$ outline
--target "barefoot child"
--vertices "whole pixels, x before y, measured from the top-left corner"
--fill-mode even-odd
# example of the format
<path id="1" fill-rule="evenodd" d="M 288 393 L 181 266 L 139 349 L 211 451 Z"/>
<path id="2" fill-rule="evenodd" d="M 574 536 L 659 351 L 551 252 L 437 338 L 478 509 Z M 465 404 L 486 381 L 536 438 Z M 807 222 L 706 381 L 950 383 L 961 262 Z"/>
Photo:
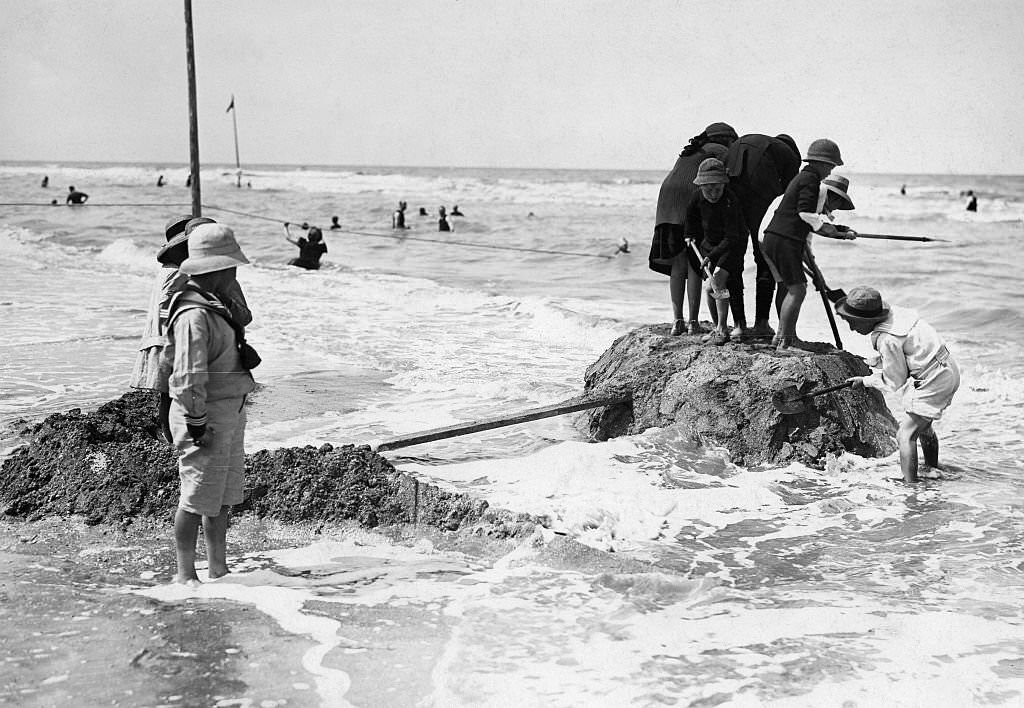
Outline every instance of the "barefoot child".
<path id="1" fill-rule="evenodd" d="M 227 575 L 226 536 L 230 508 L 243 501 L 245 398 L 254 388 L 253 379 L 240 357 L 235 325 L 220 293 L 230 292 L 235 282 L 236 266 L 248 263 L 229 228 L 213 223 L 198 226 L 189 238 L 189 257 L 180 264 L 179 270 L 190 278 L 181 291 L 175 294 L 169 305 L 168 334 L 171 346 L 164 350 L 173 357 L 169 382 L 171 402 L 169 419 L 173 442 L 178 455 L 180 494 L 174 525 L 177 565 L 176 583 L 196 583 L 195 552 L 199 524 L 203 525 L 210 579 Z"/>
<path id="2" fill-rule="evenodd" d="M 903 396 L 903 403 L 908 417 L 901 423 L 897 434 L 903 478 L 907 482 L 918 482 L 918 459 L 917 444 L 920 439 L 926 465 L 938 467 L 939 442 L 932 425 L 949 405 L 960 384 L 960 369 L 940 336 L 912 309 L 886 306 L 876 289 L 859 286 L 852 289 L 847 297 L 836 303 L 835 310 L 855 332 L 870 336 L 872 345 L 878 354 L 880 370 L 869 376 L 859 376 L 848 379 L 855 388 L 863 386 L 894 391 L 906 386 Z"/>
<path id="3" fill-rule="evenodd" d="M 716 329 L 704 339 L 718 347 L 729 341 L 730 335 L 727 324 L 730 302 L 727 282 L 731 275 L 742 273 L 743 253 L 748 235 L 748 231 L 738 198 L 730 187 L 724 163 L 716 158 L 707 158 L 700 163 L 697 174 L 693 182 L 699 189 L 691 198 L 687 206 L 684 227 L 684 239 L 698 244 L 701 256 L 700 268 L 711 274 L 707 288 L 709 307 Z"/>
<path id="4" fill-rule="evenodd" d="M 811 143 L 804 161 L 808 163 L 787 186 L 781 201 L 765 231 L 761 252 L 777 283 L 776 303 L 779 319 L 779 329 L 773 341 L 779 353 L 799 353 L 799 341 L 796 335 L 796 327 L 808 286 L 803 266 L 805 250 L 811 233 L 837 239 L 855 239 L 856 232 L 847 228 L 839 229 L 829 221 L 821 218 L 822 207 L 830 209 L 827 202 L 831 189 L 822 190 L 822 181 L 829 176 L 834 167 L 843 165 L 838 145 L 827 139 L 818 139 Z M 824 205 L 820 198 L 824 192 L 827 199 Z"/>

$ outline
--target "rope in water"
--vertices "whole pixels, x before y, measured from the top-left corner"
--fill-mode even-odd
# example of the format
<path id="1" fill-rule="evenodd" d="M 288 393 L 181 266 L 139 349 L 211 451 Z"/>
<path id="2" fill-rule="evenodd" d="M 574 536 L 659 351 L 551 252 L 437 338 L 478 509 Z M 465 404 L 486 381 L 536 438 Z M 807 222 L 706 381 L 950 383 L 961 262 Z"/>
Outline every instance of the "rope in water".
<path id="1" fill-rule="evenodd" d="M 589 257 L 611 259 L 612 256 L 600 254 L 592 254 L 573 252 L 489 244 L 452 240 L 411 236 L 403 234 L 381 233 L 349 230 L 343 228 L 332 230 L 342 233 L 380 238 L 387 238 L 395 240 L 424 242 L 492 249 L 583 257 Z M 203 207 L 228 213 L 285 224 L 293 224 L 297 222 L 211 205 L 203 205 Z"/>
<path id="2" fill-rule="evenodd" d="M 614 259 L 612 255 L 584 253 L 480 243 L 434 238 L 419 237 L 402 234 L 380 233 L 348 230 L 343 228 L 332 231 L 349 234 L 405 241 L 412 241 L 509 251 L 540 253 L 544 254 L 607 259 Z M 215 205 L 203 204 L 203 208 L 255 219 L 259 219 L 284 224 L 305 223 L 241 211 Z M 111 204 L 88 203 L 73 206 L 78 207 L 178 207 L 190 208 L 192 204 L 184 203 L 123 203 Z M 21 202 L 19 203 L 0 203 L 0 207 L 11 206 L 52 207 L 51 203 L 39 203 Z"/>

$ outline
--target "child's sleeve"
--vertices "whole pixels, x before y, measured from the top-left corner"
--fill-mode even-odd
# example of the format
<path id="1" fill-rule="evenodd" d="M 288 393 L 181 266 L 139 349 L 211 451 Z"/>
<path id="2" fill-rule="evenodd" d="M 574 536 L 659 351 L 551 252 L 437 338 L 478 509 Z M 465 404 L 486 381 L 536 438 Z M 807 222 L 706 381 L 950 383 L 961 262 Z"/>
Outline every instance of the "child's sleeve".
<path id="1" fill-rule="evenodd" d="M 909 371 L 900 339 L 881 333 L 875 342 L 875 346 L 880 358 L 880 369 L 864 379 L 864 385 L 875 389 L 895 391 L 903 387 L 909 377 Z"/>
<path id="2" fill-rule="evenodd" d="M 185 409 L 186 424 L 193 426 L 206 425 L 207 417 L 206 390 L 209 376 L 208 369 L 208 343 L 210 335 L 208 317 L 202 309 L 194 309 L 182 313 L 175 318 L 171 332 L 171 340 L 174 347 L 173 369 L 168 383 L 170 396 L 181 404 Z"/>

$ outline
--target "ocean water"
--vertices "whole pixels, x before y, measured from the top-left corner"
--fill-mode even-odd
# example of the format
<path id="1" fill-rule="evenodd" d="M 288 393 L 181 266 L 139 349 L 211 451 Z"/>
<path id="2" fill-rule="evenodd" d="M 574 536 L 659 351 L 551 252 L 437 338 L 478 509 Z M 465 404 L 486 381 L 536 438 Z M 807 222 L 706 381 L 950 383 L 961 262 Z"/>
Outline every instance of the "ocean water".
<path id="1" fill-rule="evenodd" d="M 899 474 L 896 456 L 873 461 L 846 454 L 819 472 L 796 464 L 780 469 L 746 469 L 666 428 L 598 444 L 585 441 L 568 418 L 556 418 L 386 453 L 396 466 L 433 482 L 479 494 L 498 506 L 550 516 L 553 527 L 591 546 L 653 563 L 648 575 L 600 575 L 542 564 L 528 546 L 487 567 L 424 543 L 409 548 L 372 534 L 356 543 L 327 541 L 276 555 L 274 565 L 323 569 L 315 581 L 277 575 L 259 558 L 236 559 L 239 573 L 194 591 L 162 585 L 148 592 L 171 603 L 195 594 L 254 604 L 319 645 L 307 662 L 325 705 L 341 705 L 352 690 L 340 660 L 322 661 L 345 647 L 345 622 L 302 612 L 304 599 L 369 606 L 382 603 L 420 609 L 449 628 L 425 705 L 1024 705 L 1024 372 L 1023 259 L 1024 176 L 849 175 L 856 209 L 843 219 L 858 231 L 937 237 L 946 242 L 816 241 L 815 255 L 831 287 L 873 284 L 891 302 L 916 308 L 943 334 L 963 370 L 963 387 L 937 428 L 942 445 L 943 477 L 911 488 L 891 480 Z M 581 393 L 583 372 L 617 337 L 640 325 L 671 320 L 667 279 L 646 268 L 661 171 L 256 167 L 245 172 L 251 188 L 236 189 L 230 168 L 209 167 L 202 173 L 204 213 L 233 227 L 253 265 L 238 272 L 255 318 L 248 335 L 263 357 L 246 447 L 358 443 L 555 402 Z M 22 424 L 56 411 L 97 405 L 125 391 L 168 217 L 190 210 L 183 166 L 7 163 L 0 169 L 0 455 L 9 451 Z M 284 240 L 284 221 L 321 225 L 329 249 L 320 272 L 286 267 L 296 249 Z M 821 303 L 811 292 L 798 325 L 802 339 L 833 340 Z M 461 207 L 452 234 L 438 233 L 433 215 L 440 205 Z M 390 215 L 400 199 L 409 203 L 405 234 L 390 231 Z M 83 209 L 62 206 L 68 184 L 92 196 Z M 839 324 L 846 349 L 865 354 L 868 341 Z M 964 211 L 966 189 L 979 195 L 979 212 Z M 748 313 L 753 313 L 753 263 L 747 263 Z M 622 237 L 633 252 L 613 256 Z M 325 230 L 336 214 L 344 230 Z M 887 398 L 899 418 L 899 398 Z"/>

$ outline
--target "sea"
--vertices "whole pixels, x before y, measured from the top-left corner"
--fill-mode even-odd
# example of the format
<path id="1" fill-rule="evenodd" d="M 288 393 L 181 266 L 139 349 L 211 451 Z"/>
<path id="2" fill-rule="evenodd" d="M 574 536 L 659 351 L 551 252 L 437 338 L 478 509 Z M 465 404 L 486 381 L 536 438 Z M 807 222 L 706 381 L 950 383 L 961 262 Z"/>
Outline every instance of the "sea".
<path id="1" fill-rule="evenodd" d="M 327 568 L 307 585 L 240 557 L 230 578 L 193 589 L 163 584 L 138 590 L 168 603 L 213 596 L 252 605 L 318 644 L 306 663 L 322 705 L 346 705 L 357 692 L 345 670 L 346 625 L 302 608 L 308 599 L 350 607 L 388 605 L 421 611 L 446 629 L 427 693 L 404 704 L 446 706 L 1024 706 L 1024 257 L 1024 176 L 847 173 L 856 210 L 840 213 L 840 221 L 863 233 L 929 237 L 932 241 L 816 239 L 815 256 L 831 288 L 874 285 L 890 303 L 914 308 L 941 333 L 962 368 L 963 385 L 937 428 L 943 468 L 919 485 L 902 485 L 896 455 L 872 460 L 849 454 L 810 467 L 747 468 L 731 464 L 727 452 L 666 427 L 603 442 L 589 441 L 568 415 L 383 453 L 397 467 L 434 484 L 479 495 L 495 506 L 549 517 L 551 529 L 594 548 L 649 564 L 650 572 L 616 574 L 542 562 L 528 544 L 488 564 L 424 542 L 409 545 L 384 536 L 326 539 L 274 554 L 275 567 Z M 658 188 L 674 157 L 660 170 L 588 170 L 285 166 L 246 166 L 239 182 L 233 166 L 205 166 L 201 173 L 203 214 L 232 227 L 252 264 L 237 271 L 254 317 L 247 336 L 263 357 L 247 433 L 247 450 L 307 445 L 373 444 L 385 438 L 559 402 L 582 393 L 584 371 L 615 339 L 640 326 L 671 322 L 668 280 L 647 267 Z M 192 210 L 184 165 L 5 162 L 0 170 L 0 454 L 10 454 L 23 427 L 55 412 L 94 407 L 126 392 L 167 219 Z M 298 237 L 303 223 L 323 228 L 328 251 L 318 272 L 287 266 L 298 250 L 285 239 L 284 221 Z M 810 291 L 799 321 L 800 338 L 831 343 L 833 336 L 817 293 Z M 846 349 L 866 355 L 870 344 L 839 321 Z M 437 230 L 437 210 L 460 209 L 449 234 Z M 408 202 L 405 232 L 390 229 L 398 201 Z M 70 185 L 91 195 L 84 207 L 63 204 Z M 754 266 L 747 254 L 747 309 L 752 319 Z M 978 196 L 978 212 L 965 211 L 967 189 Z M 895 417 L 903 415 L 898 395 L 886 396 Z"/>

